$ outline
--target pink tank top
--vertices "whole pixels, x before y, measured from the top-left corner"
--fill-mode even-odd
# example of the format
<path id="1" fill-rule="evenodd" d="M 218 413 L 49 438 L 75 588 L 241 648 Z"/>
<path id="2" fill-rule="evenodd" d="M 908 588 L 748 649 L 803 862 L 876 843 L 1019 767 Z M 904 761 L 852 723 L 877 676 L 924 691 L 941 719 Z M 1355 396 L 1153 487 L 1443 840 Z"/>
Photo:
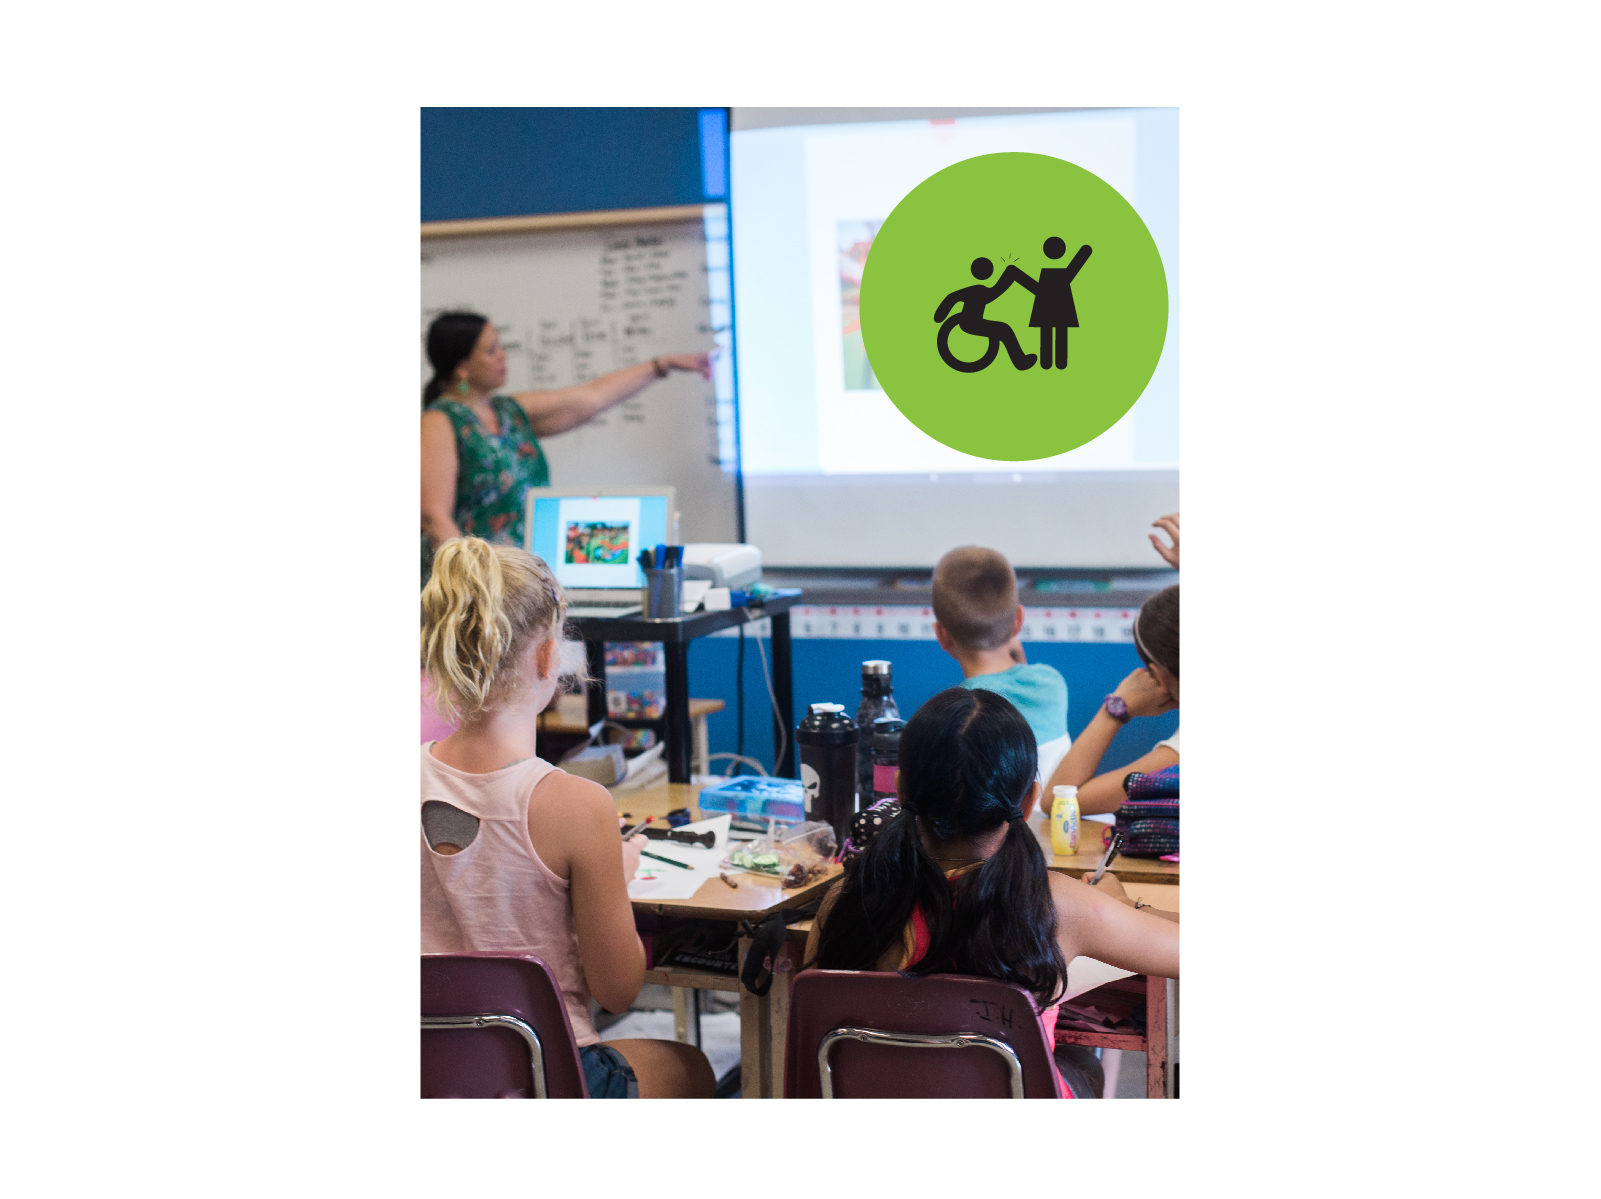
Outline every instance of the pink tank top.
<path id="1" fill-rule="evenodd" d="M 467 773 L 440 762 L 431 755 L 432 741 L 421 746 L 421 803 L 438 800 L 471 814 L 480 820 L 477 836 L 456 855 L 435 853 L 421 829 L 422 953 L 500 952 L 537 955 L 553 969 L 561 989 L 577 1044 L 581 1047 L 600 1041 L 589 1016 L 589 997 L 575 936 L 569 882 L 556 876 L 540 859 L 528 837 L 528 810 L 539 783 L 557 769 L 537 756 L 488 774 Z"/>

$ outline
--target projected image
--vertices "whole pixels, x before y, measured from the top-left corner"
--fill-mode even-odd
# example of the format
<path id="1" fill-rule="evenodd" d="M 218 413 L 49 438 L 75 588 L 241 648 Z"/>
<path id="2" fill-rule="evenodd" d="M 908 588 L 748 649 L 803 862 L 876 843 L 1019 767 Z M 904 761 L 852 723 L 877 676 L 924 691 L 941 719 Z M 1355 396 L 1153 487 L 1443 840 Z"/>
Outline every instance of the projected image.
<path id="1" fill-rule="evenodd" d="M 629 560 L 629 525 L 601 521 L 591 522 L 573 521 L 566 527 L 564 560 L 566 564 L 613 565 L 627 564 Z"/>
<path id="2" fill-rule="evenodd" d="M 836 223 L 841 296 L 844 384 L 846 390 L 880 390 L 866 356 L 860 328 L 859 301 L 861 281 L 866 259 L 876 233 L 882 224 L 881 220 L 843 220 Z"/>

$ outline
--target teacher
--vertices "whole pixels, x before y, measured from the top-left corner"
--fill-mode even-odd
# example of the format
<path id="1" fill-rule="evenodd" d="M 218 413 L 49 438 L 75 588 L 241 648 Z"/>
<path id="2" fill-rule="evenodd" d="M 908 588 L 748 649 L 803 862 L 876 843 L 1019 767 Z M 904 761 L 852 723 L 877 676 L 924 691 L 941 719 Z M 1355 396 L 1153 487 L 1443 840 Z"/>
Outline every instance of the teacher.
<path id="1" fill-rule="evenodd" d="M 427 582 L 434 548 L 451 538 L 470 534 L 492 542 L 523 546 L 527 490 L 549 485 L 549 469 L 538 439 L 569 431 L 677 369 L 711 377 L 708 353 L 666 355 L 603 375 L 583 384 L 550 390 L 499 394 L 507 375 L 505 351 L 492 324 L 482 315 L 460 311 L 441 314 L 428 328 L 426 350 L 434 374 L 424 390 L 421 429 L 421 494 L 422 578 Z"/>

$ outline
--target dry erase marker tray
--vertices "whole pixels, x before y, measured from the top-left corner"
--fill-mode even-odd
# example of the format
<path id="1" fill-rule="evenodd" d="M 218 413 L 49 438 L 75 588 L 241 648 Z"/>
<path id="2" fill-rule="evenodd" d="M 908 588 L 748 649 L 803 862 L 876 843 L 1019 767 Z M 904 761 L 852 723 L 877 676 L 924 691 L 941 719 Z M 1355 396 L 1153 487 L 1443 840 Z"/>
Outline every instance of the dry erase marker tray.
<path id="1" fill-rule="evenodd" d="M 802 821 L 806 819 L 804 788 L 798 780 L 744 776 L 701 790 L 696 803 L 702 812 L 728 812 L 738 817 L 787 821 Z"/>

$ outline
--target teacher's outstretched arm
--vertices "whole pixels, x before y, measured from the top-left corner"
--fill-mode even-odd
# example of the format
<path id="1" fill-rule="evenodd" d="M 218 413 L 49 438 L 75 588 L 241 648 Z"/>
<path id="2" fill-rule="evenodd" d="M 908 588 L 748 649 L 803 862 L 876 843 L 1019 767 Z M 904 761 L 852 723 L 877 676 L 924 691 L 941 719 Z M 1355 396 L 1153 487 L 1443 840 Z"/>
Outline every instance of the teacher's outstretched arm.
<path id="1" fill-rule="evenodd" d="M 559 434 L 578 427 L 602 411 L 634 395 L 672 370 L 697 371 L 705 378 L 710 378 L 710 355 L 703 353 L 665 355 L 602 375 L 584 384 L 558 389 L 517 393 L 514 397 L 528 415 L 537 435 L 543 437 Z"/>

